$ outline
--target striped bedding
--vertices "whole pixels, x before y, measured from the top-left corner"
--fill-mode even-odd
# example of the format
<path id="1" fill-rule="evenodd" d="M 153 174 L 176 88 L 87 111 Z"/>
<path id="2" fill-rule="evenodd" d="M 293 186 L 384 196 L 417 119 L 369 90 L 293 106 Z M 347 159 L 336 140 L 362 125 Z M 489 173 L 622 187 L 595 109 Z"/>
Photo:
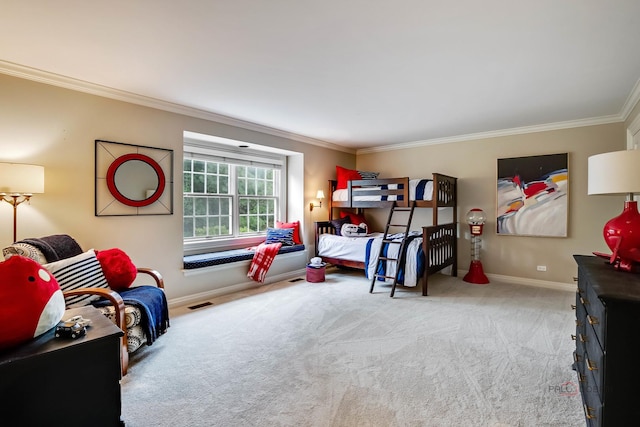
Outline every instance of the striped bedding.
<path id="1" fill-rule="evenodd" d="M 390 276 L 395 275 L 396 262 L 383 262 L 378 265 L 378 257 L 382 240 L 382 233 L 374 233 L 365 237 L 352 237 L 338 236 L 331 234 L 320 234 L 318 244 L 318 252 L 319 256 L 362 262 L 366 265 L 365 275 L 370 279 L 378 266 L 378 273 Z M 410 287 L 417 286 L 424 270 L 424 259 L 422 247 L 422 232 L 410 232 L 408 243 L 406 261 L 402 269 L 399 283 Z M 401 245 L 390 244 L 385 249 L 386 257 L 395 258 Z M 401 234 L 396 234 L 395 238 L 401 238 Z"/>
<path id="2" fill-rule="evenodd" d="M 423 200 L 428 201 L 432 199 L 433 189 L 433 180 L 429 179 L 414 179 L 409 180 L 410 200 Z M 398 196 L 400 201 L 403 197 L 394 195 L 388 196 L 359 196 L 355 195 L 352 201 L 381 201 L 385 200 L 390 201 L 395 201 Z M 348 189 L 339 189 L 334 192 L 332 196 L 333 201 L 340 202 L 348 201 Z M 402 184 L 390 184 L 385 186 L 367 187 L 369 189 L 397 189 L 398 185 L 402 186 Z"/>

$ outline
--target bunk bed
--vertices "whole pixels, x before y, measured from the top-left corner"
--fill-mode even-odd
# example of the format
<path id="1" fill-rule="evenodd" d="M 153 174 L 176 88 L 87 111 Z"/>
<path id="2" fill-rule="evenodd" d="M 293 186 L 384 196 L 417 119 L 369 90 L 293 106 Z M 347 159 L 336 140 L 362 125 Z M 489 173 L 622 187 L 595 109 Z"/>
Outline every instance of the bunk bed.
<path id="1" fill-rule="evenodd" d="M 412 180 L 406 178 L 347 180 L 346 189 L 337 189 L 337 180 L 329 180 L 329 221 L 315 222 L 315 247 L 316 255 L 322 258 L 324 262 L 334 265 L 366 270 L 368 266 L 364 260 L 343 259 L 324 255 L 318 249 L 323 234 L 338 234 L 333 222 L 335 209 L 355 209 L 356 215 L 362 215 L 363 209 L 378 208 L 390 208 L 389 224 L 395 208 L 431 208 L 433 212 L 432 226 L 422 226 L 422 253 L 424 264 L 422 275 L 422 294 L 427 296 L 429 276 L 451 265 L 453 277 L 457 275 L 457 225 L 455 221 L 457 217 L 457 178 L 436 173 L 428 180 Z M 452 208 L 453 223 L 440 224 L 438 216 L 441 208 Z M 421 187 L 421 191 L 415 190 Z"/>

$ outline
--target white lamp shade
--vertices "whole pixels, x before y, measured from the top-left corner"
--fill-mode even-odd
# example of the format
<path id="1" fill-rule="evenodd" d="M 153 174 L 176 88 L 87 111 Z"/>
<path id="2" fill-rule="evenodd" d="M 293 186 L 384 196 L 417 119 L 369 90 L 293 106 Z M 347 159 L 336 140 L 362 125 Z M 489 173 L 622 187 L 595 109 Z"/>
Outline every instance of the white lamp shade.
<path id="1" fill-rule="evenodd" d="M 44 193 L 44 166 L 22 164 L 8 163 L 0 163 L 0 193 L 15 194 L 29 194 Z"/>
<path id="2" fill-rule="evenodd" d="M 323 190 L 318 190 L 317 193 L 316 197 L 317 199 L 321 200 L 325 198 Z"/>
<path id="3" fill-rule="evenodd" d="M 640 192 L 640 150 L 627 150 L 623 151 L 611 152 L 588 157 L 588 195 L 607 194 L 627 194 Z"/>

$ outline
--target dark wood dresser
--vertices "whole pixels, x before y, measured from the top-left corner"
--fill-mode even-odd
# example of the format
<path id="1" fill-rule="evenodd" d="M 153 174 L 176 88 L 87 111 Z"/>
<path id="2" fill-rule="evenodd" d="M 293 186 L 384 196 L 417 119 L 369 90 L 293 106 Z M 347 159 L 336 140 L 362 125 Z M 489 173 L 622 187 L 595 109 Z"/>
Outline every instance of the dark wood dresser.
<path id="1" fill-rule="evenodd" d="M 621 426 L 635 424 L 640 421 L 640 370 L 637 366 L 640 362 L 640 338 L 636 333 L 640 328 L 640 274 L 617 271 L 602 258 L 590 256 L 573 255 L 578 265 L 578 287 L 576 297 L 576 347 L 574 358 L 585 415 L 588 426 Z"/>
<path id="2" fill-rule="evenodd" d="M 120 382 L 121 376 L 120 355 L 122 331 L 92 306 L 88 306 L 65 311 L 63 320 L 78 315 L 93 321 L 85 336 L 75 339 L 54 338 L 55 328 L 21 346 L 0 353 L 0 424 L 8 426 L 121 426 L 121 393 Z"/>

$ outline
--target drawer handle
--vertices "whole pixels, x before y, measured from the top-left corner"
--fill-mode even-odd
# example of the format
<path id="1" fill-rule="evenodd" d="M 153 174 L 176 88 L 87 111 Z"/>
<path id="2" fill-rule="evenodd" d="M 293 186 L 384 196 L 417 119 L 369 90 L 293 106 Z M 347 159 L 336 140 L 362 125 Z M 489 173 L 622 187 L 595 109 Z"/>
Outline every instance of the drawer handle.
<path id="1" fill-rule="evenodd" d="M 580 361 L 580 355 L 579 355 L 575 352 L 574 351 L 573 356 L 574 362 L 579 363 Z"/>
<path id="2" fill-rule="evenodd" d="M 581 327 L 582 325 L 582 324 L 577 318 L 575 321 L 577 327 Z"/>
<path id="3" fill-rule="evenodd" d="M 574 341 L 576 341 L 577 337 L 576 339 L 576 335 L 572 334 L 571 335 L 571 339 Z"/>
<path id="4" fill-rule="evenodd" d="M 586 298 L 580 297 L 580 300 L 583 305 L 588 305 L 589 303 L 589 302 Z"/>
<path id="5" fill-rule="evenodd" d="M 579 281 L 578 280 L 578 277 L 575 277 L 574 275 L 573 280 L 575 282 Z"/>
<path id="6" fill-rule="evenodd" d="M 599 321 L 597 317 L 594 317 L 590 315 L 587 315 L 588 324 L 593 325 L 599 324 Z"/>
<path id="7" fill-rule="evenodd" d="M 584 290 L 583 289 L 579 287 L 579 286 L 578 284 L 577 293 L 579 294 L 583 294 Z"/>
<path id="8" fill-rule="evenodd" d="M 597 368 L 593 362 L 589 359 L 588 358 L 586 362 L 588 370 L 592 371 L 597 370 Z"/>
<path id="9" fill-rule="evenodd" d="M 571 308 L 572 310 L 576 310 L 577 306 L 573 304 L 572 303 Z"/>
<path id="10" fill-rule="evenodd" d="M 586 376 L 580 373 L 578 375 L 578 379 L 580 383 L 585 383 L 587 380 Z"/>
<path id="11" fill-rule="evenodd" d="M 582 334 L 579 334 L 579 338 L 582 343 L 586 343 L 587 341 L 587 337 Z"/>
<path id="12" fill-rule="evenodd" d="M 595 419 L 596 417 L 593 413 L 592 415 L 592 411 L 595 409 L 590 407 L 585 404 L 584 407 L 585 415 L 587 419 Z"/>

